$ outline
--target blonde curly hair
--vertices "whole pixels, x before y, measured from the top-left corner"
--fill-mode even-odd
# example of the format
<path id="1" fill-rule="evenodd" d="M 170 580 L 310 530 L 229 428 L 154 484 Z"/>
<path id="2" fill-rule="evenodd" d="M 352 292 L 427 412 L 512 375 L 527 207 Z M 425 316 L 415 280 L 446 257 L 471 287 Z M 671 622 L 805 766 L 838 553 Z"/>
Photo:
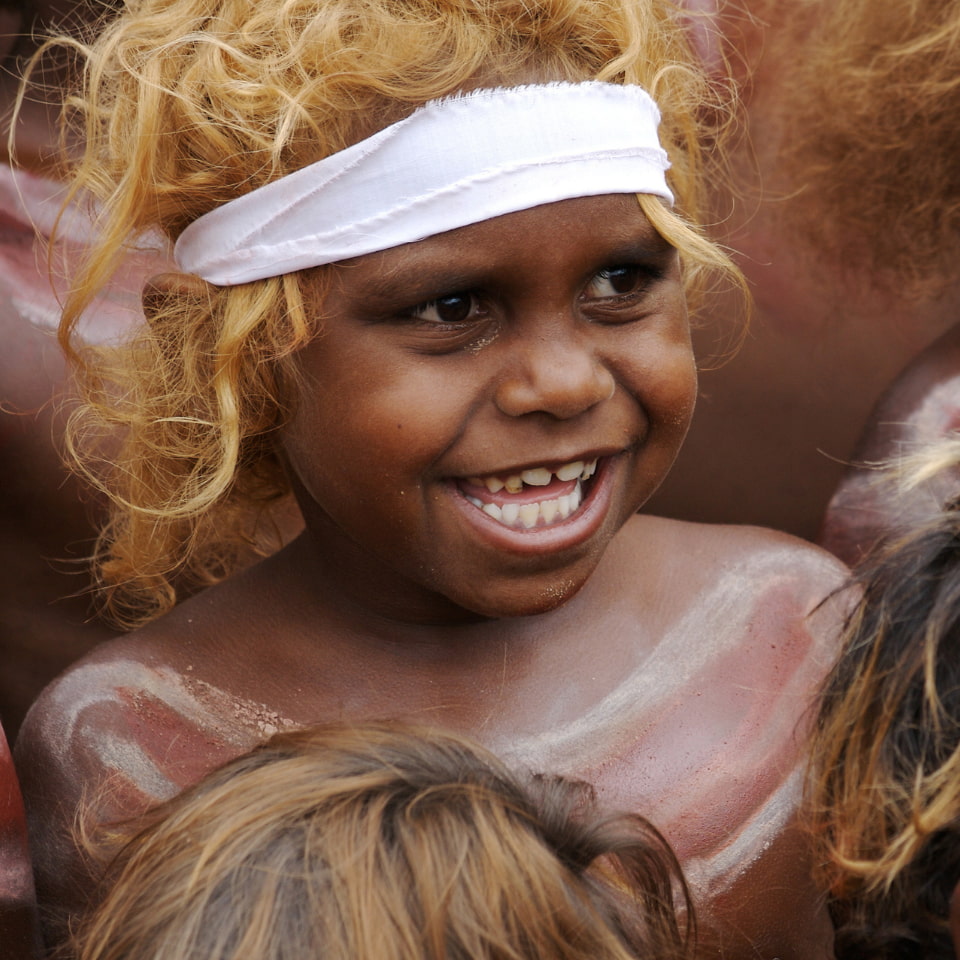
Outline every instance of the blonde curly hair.
<path id="1" fill-rule="evenodd" d="M 305 305 L 303 276 L 322 291 L 325 268 L 222 289 L 191 277 L 145 292 L 148 322 L 130 342 L 106 350 L 82 345 L 76 333 L 81 314 L 118 265 L 132 239 L 152 230 L 173 241 L 188 224 L 218 205 L 358 141 L 436 97 L 480 86 L 583 79 L 642 84 L 658 102 L 663 116 L 660 134 L 671 159 L 670 182 L 678 200 L 674 211 L 650 196 L 639 200 L 652 223 L 681 253 L 687 292 L 695 300 L 711 276 L 739 277 L 727 256 L 698 232 L 702 185 L 717 164 L 727 96 L 698 72 L 670 5 L 660 0 L 415 0 L 130 0 L 118 17 L 97 28 L 90 43 L 60 38 L 47 46 L 73 53 L 80 81 L 64 103 L 64 129 L 83 147 L 65 160 L 75 202 L 90 202 L 100 233 L 88 259 L 75 276 L 63 312 L 60 340 L 76 364 L 83 400 L 68 431 L 68 453 L 79 468 L 112 501 L 112 514 L 98 541 L 96 564 L 107 612 L 124 625 L 139 624 L 170 609 L 181 592 L 219 581 L 253 553 L 266 554 L 278 545 L 273 516 L 289 490 L 274 448 L 297 394 L 293 356 L 315 335 L 315 313 Z"/>

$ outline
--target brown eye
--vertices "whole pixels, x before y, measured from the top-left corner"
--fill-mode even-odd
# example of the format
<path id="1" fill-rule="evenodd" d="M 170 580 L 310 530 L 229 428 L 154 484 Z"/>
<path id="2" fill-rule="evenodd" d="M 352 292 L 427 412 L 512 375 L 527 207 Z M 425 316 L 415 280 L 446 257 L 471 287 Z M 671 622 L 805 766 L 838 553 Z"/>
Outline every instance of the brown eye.
<path id="1" fill-rule="evenodd" d="M 585 293 L 587 297 L 600 299 L 624 295 L 634 292 L 643 285 L 649 276 L 648 272 L 638 265 L 618 265 L 598 272 L 589 284 Z"/>
<path id="2" fill-rule="evenodd" d="M 418 319 L 429 322 L 453 324 L 462 323 L 476 316 L 478 306 L 476 297 L 468 293 L 462 293 L 439 298 L 421 305 L 412 311 L 412 316 Z"/>

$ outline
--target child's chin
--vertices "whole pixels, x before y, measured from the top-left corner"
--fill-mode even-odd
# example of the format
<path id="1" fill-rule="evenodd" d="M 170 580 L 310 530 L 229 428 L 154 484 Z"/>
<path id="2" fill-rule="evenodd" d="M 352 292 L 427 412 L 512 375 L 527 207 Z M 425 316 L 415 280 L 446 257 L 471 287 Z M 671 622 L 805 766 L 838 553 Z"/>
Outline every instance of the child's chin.
<path id="1" fill-rule="evenodd" d="M 558 608 L 577 594 L 589 578 L 589 572 L 578 576 L 556 576 L 547 580 L 538 579 L 534 582 L 513 584 L 501 590 L 494 589 L 471 598 L 453 599 L 466 609 L 485 618 L 498 619 L 527 617 L 547 613 Z"/>

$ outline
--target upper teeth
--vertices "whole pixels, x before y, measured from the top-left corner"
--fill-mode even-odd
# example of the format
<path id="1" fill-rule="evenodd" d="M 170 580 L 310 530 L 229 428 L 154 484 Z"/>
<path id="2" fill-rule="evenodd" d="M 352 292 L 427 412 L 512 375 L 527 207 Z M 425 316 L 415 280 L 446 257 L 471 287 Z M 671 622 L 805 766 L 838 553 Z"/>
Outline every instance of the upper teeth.
<path id="1" fill-rule="evenodd" d="M 523 483 L 531 485 L 542 486 L 548 485 L 551 482 L 553 475 L 550 471 L 543 467 L 524 470 L 520 475 Z M 560 479 L 569 479 L 562 477 Z"/>
<path id="2" fill-rule="evenodd" d="M 524 470 L 517 475 L 510 475 L 503 479 L 495 476 L 466 478 L 468 483 L 478 486 L 485 486 L 493 494 L 505 489 L 510 493 L 520 493 L 524 484 L 535 486 L 547 486 L 555 476 L 562 481 L 577 479 L 585 480 L 591 477 L 596 470 L 597 460 L 588 461 L 578 460 L 565 464 L 553 471 L 541 466 Z"/>

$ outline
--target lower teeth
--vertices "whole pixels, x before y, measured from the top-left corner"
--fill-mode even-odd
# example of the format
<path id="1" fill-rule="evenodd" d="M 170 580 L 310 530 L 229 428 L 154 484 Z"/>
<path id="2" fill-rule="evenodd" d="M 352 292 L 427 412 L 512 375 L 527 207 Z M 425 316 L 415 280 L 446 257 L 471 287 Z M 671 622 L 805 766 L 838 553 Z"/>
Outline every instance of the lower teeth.
<path id="1" fill-rule="evenodd" d="M 523 504 L 507 503 L 502 506 L 492 503 L 485 503 L 474 496 L 467 496 L 468 500 L 490 517 L 509 527 L 531 529 L 537 526 L 546 526 L 566 519 L 578 510 L 583 498 L 581 482 L 579 479 L 574 489 L 570 494 L 552 500 Z"/>

